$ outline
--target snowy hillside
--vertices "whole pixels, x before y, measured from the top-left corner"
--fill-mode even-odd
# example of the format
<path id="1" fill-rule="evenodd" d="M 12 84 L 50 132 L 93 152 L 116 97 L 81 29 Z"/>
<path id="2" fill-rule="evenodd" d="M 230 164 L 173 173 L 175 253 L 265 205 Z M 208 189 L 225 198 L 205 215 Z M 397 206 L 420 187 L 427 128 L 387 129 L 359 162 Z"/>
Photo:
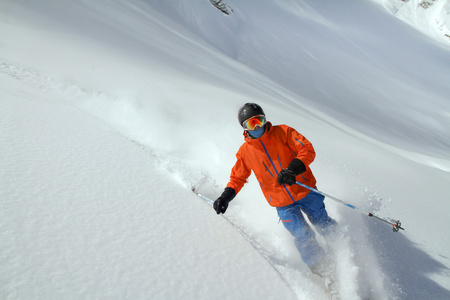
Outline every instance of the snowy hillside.
<path id="1" fill-rule="evenodd" d="M 396 0 L 373 0 L 382 3 L 387 9 L 402 20 L 410 24 L 427 35 L 439 41 L 448 47 L 450 44 L 450 2 L 447 0 L 404 0 L 400 1 Z"/>
<path id="2" fill-rule="evenodd" d="M 313 142 L 317 156 L 312 168 L 318 180 L 318 189 L 385 218 L 401 221 L 406 230 L 395 234 L 387 225 L 329 199 L 325 201 L 330 214 L 341 224 L 332 247 L 337 270 L 340 299 L 450 299 L 449 196 L 450 192 L 450 52 L 444 43 L 421 33 L 391 15 L 388 3 L 348 0 L 338 2 L 309 0 L 261 1 L 226 0 L 227 15 L 206 0 L 178 1 L 154 0 L 108 1 L 60 0 L 30 1 L 5 0 L 0 3 L 0 241 L 0 299 L 329 299 L 322 280 L 311 273 L 301 261 L 290 236 L 266 202 L 254 176 L 231 204 L 225 216 L 217 216 L 208 203 L 190 191 L 193 186 L 214 200 L 226 185 L 236 152 L 244 139 L 235 115 L 243 102 L 259 102 L 273 124 L 289 124 Z"/>

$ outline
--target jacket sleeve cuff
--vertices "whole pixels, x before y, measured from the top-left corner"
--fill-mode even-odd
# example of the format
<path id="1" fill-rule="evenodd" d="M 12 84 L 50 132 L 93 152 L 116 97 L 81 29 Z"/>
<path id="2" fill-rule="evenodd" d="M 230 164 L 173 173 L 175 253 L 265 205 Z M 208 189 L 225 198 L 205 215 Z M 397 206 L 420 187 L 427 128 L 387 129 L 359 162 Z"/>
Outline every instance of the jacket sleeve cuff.
<path id="1" fill-rule="evenodd" d="M 300 159 L 294 158 L 290 163 L 287 169 L 288 169 L 294 172 L 295 175 L 298 175 L 303 173 L 307 170 L 305 165 Z"/>
<path id="2" fill-rule="evenodd" d="M 236 191 L 232 188 L 230 187 L 226 187 L 223 192 L 221 196 L 219 197 L 229 202 L 234 199 L 236 195 Z"/>

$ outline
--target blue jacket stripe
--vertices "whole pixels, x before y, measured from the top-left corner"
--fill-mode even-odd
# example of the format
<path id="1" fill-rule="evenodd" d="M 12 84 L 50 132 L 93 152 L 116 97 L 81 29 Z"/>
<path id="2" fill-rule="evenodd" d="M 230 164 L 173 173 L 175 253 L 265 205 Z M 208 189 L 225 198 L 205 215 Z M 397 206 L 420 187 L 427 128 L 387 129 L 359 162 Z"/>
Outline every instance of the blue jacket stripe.
<path id="1" fill-rule="evenodd" d="M 263 165 L 264 165 L 266 169 L 272 177 L 274 177 L 272 173 L 264 162 L 263 161 Z"/>
<path id="2" fill-rule="evenodd" d="M 297 139 L 295 140 L 298 142 L 304 147 L 304 144 L 300 141 Z"/>

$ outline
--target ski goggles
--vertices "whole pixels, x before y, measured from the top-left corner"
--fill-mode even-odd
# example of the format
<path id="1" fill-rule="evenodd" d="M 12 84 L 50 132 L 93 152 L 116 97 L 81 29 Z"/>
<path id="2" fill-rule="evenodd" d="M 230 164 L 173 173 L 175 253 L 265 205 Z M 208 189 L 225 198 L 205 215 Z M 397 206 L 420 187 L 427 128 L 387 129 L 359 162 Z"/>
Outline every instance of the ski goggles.
<path id="1" fill-rule="evenodd" d="M 242 128 L 243 126 L 244 130 L 252 131 L 258 128 L 259 128 L 263 127 L 266 122 L 266 119 L 264 115 L 258 115 L 245 120 L 242 124 Z"/>

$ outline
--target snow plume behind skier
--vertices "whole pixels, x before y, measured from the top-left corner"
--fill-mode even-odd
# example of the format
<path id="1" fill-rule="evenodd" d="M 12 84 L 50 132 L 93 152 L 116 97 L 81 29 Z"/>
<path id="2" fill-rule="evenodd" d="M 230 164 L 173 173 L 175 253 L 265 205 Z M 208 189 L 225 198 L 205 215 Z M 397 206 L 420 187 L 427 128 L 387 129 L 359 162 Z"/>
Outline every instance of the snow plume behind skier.
<path id="1" fill-rule="evenodd" d="M 230 202 L 242 188 L 253 171 L 259 183 L 263 193 L 269 205 L 275 207 L 284 226 L 295 238 L 295 244 L 303 261 L 316 273 L 320 273 L 322 268 L 326 268 L 325 252 L 316 240 L 314 232 L 305 219 L 305 215 L 321 234 L 326 235 L 330 233 L 332 227 L 337 223 L 329 217 L 324 204 L 324 196 L 309 190 L 296 184 L 297 181 L 316 189 L 316 180 L 309 166 L 314 161 L 315 151 L 311 143 L 302 135 L 292 128 L 286 125 L 273 125 L 266 120 L 266 116 L 263 110 L 257 103 L 247 103 L 239 109 L 238 116 L 239 124 L 243 127 L 245 141 L 236 154 L 237 161 L 232 169 L 229 182 L 221 195 L 214 203 L 214 208 L 217 214 L 225 213 Z"/>

